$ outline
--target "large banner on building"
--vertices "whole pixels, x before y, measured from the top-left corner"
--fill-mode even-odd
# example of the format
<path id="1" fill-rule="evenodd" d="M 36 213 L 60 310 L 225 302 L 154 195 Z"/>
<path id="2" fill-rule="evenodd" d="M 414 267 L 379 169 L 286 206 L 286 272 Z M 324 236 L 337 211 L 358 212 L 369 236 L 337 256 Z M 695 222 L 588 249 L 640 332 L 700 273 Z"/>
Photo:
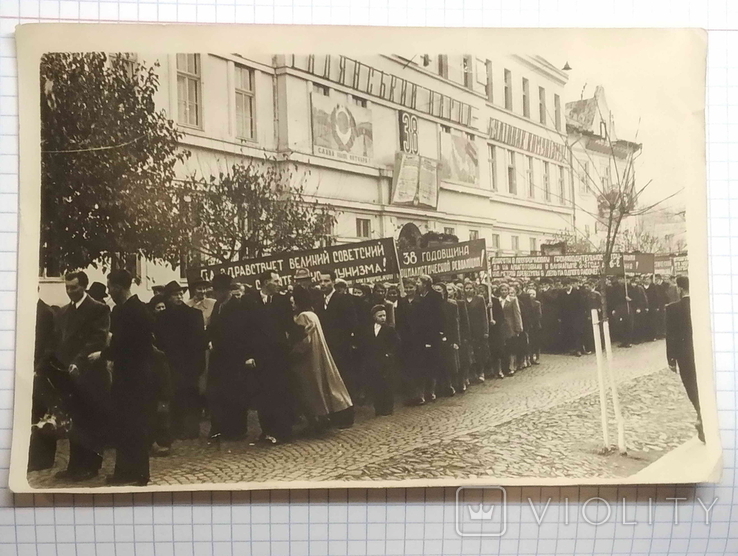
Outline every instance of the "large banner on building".
<path id="1" fill-rule="evenodd" d="M 478 272 L 485 269 L 486 243 L 484 239 L 479 239 L 460 243 L 437 246 L 400 252 L 400 272 L 403 277 L 410 277 L 425 274 L 432 276 L 438 276 L 471 272 Z"/>
<path id="2" fill-rule="evenodd" d="M 392 204 L 403 204 L 433 208 L 437 208 L 438 200 L 438 165 L 436 161 L 418 155 L 401 152 L 397 152 L 395 158 L 395 167 L 393 177 Z"/>
<path id="3" fill-rule="evenodd" d="M 490 274 L 491 278 L 516 277 L 529 277 L 533 278 L 552 277 L 572 277 L 601 275 L 604 255 L 600 253 L 588 254 L 534 256 L 490 257 Z M 617 254 L 612 254 L 609 272 L 616 272 L 621 275 L 623 274 L 623 258 Z"/>
<path id="4" fill-rule="evenodd" d="M 677 275 L 682 274 L 687 274 L 689 269 L 688 259 L 688 255 L 679 255 L 673 257 L 672 261 L 673 267 L 673 274 Z"/>
<path id="5" fill-rule="evenodd" d="M 191 284 L 198 279 L 212 280 L 216 274 L 228 274 L 237 282 L 258 286 L 257 281 L 258 275 L 265 270 L 272 270 L 279 273 L 289 283 L 297 268 L 306 268 L 313 274 L 326 273 L 332 270 L 336 272 L 337 277 L 352 281 L 399 274 L 394 238 L 379 239 L 306 251 L 300 251 L 224 264 L 195 268 L 187 272 L 187 280 Z"/>
<path id="6" fill-rule="evenodd" d="M 373 131 L 371 111 L 358 105 L 349 105 L 331 97 L 313 93 L 311 97 L 312 107 L 313 153 L 349 162 L 364 164 L 370 164 L 373 158 Z"/>
<path id="7" fill-rule="evenodd" d="M 656 274 L 669 275 L 673 273 L 672 255 L 656 255 L 654 263 L 654 271 Z"/>
<path id="8" fill-rule="evenodd" d="M 440 136 L 441 159 L 439 171 L 441 181 L 450 182 L 466 185 L 476 186 L 479 179 L 479 161 L 476 144 L 465 136 L 452 135 L 441 131 Z"/>

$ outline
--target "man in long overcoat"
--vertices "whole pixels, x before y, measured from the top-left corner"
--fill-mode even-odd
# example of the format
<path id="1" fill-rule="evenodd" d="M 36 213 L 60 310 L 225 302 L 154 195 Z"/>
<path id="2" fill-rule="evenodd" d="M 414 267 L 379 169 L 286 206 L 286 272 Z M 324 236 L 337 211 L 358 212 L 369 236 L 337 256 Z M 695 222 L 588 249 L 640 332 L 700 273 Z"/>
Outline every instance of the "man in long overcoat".
<path id="1" fill-rule="evenodd" d="M 193 439 L 199 436 L 201 405 L 198 384 L 205 367 L 205 355 L 207 344 L 205 332 L 203 312 L 184 303 L 183 294 L 186 288 L 181 287 L 175 280 L 165 286 L 163 293 L 166 299 L 167 308 L 160 316 L 157 323 L 157 338 L 167 358 L 172 375 L 173 387 L 173 401 L 171 414 L 173 434 L 178 439 Z"/>

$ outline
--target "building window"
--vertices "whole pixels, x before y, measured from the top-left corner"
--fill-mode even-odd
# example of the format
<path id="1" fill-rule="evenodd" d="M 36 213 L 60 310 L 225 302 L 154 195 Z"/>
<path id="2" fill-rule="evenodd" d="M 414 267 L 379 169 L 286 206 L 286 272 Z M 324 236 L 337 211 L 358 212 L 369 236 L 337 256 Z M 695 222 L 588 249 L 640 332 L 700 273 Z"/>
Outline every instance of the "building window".
<path id="1" fill-rule="evenodd" d="M 512 76 L 510 70 L 504 69 L 504 95 L 505 109 L 512 111 L 513 110 L 512 93 Z"/>
<path id="2" fill-rule="evenodd" d="M 353 95 L 349 95 L 349 98 L 350 102 L 357 106 L 359 106 L 365 108 L 367 107 L 367 100 Z"/>
<path id="3" fill-rule="evenodd" d="M 517 253 L 520 250 L 519 245 L 519 236 L 511 236 L 511 249 Z"/>
<path id="4" fill-rule="evenodd" d="M 486 89 L 487 100 L 491 103 L 495 102 L 494 101 L 493 88 L 493 69 L 491 60 L 486 60 L 486 70 L 487 74 Z"/>
<path id="5" fill-rule="evenodd" d="M 548 203 L 551 199 L 550 190 L 550 163 L 546 161 L 543 162 L 544 168 L 543 182 L 544 192 L 544 198 Z"/>
<path id="6" fill-rule="evenodd" d="M 455 229 L 452 227 L 444 227 L 444 234 L 449 235 L 455 235 Z"/>
<path id="7" fill-rule="evenodd" d="M 473 60 L 472 56 L 468 55 L 464 55 L 462 65 L 464 86 L 469 89 L 473 89 L 473 79 L 474 75 L 473 68 Z"/>
<path id="8" fill-rule="evenodd" d="M 442 124 L 440 125 L 442 133 L 446 133 L 450 134 L 451 133 L 451 129 L 450 126 L 447 126 Z"/>
<path id="9" fill-rule="evenodd" d="M 601 120 L 600 125 L 600 134 L 602 138 L 607 138 L 607 126 L 605 122 Z"/>
<path id="10" fill-rule="evenodd" d="M 537 252 L 537 242 L 536 238 L 531 237 L 530 240 L 530 254 L 534 256 Z"/>
<path id="11" fill-rule="evenodd" d="M 490 179 L 492 192 L 498 190 L 497 178 L 497 162 L 496 158 L 497 154 L 495 145 L 488 145 L 489 165 Z"/>
<path id="12" fill-rule="evenodd" d="M 360 238 L 371 238 L 371 219 L 357 218 L 356 221 L 356 236 Z"/>
<path id="13" fill-rule="evenodd" d="M 559 192 L 559 201 L 561 204 L 565 204 L 566 197 L 565 194 L 565 166 L 559 166 L 558 184 Z"/>
<path id="14" fill-rule="evenodd" d="M 313 90 L 314 94 L 316 94 L 324 96 L 330 96 L 330 91 L 328 87 L 317 83 L 313 83 Z"/>
<path id="15" fill-rule="evenodd" d="M 529 83 L 528 79 L 524 78 L 522 79 L 523 109 L 523 116 L 529 119 L 530 115 L 529 90 Z"/>
<path id="16" fill-rule="evenodd" d="M 500 249 L 500 235 L 498 234 L 492 234 L 491 237 L 491 244 L 493 249 L 498 250 Z"/>
<path id="17" fill-rule="evenodd" d="M 509 194 L 517 195 L 516 178 L 516 174 L 515 155 L 514 151 L 508 151 L 508 165 L 507 169 L 508 189 Z"/>
<path id="18" fill-rule="evenodd" d="M 469 233 L 469 239 L 470 241 L 479 239 L 479 231 L 477 230 L 470 230 Z"/>
<path id="19" fill-rule="evenodd" d="M 195 127 L 201 127 L 202 123 L 201 113 L 202 109 L 201 68 L 200 54 L 177 54 L 176 58 L 177 74 L 178 108 L 178 122 L 183 125 Z"/>
<path id="20" fill-rule="evenodd" d="M 557 93 L 554 96 L 555 121 L 555 129 L 560 132 L 561 129 L 561 110 L 560 97 Z"/>
<path id="21" fill-rule="evenodd" d="M 545 90 L 543 87 L 539 87 L 539 111 L 540 123 L 544 125 L 546 124 L 546 103 Z"/>
<path id="22" fill-rule="evenodd" d="M 475 135 L 472 133 L 470 133 L 466 132 L 465 135 L 468 140 L 473 142 L 475 139 Z"/>
<path id="23" fill-rule="evenodd" d="M 438 56 L 438 72 L 441 77 L 448 79 L 449 74 L 448 67 L 448 56 L 444 54 Z"/>
<path id="24" fill-rule="evenodd" d="M 598 232 L 598 222 L 595 222 L 594 227 L 594 233 L 597 234 Z"/>
<path id="25" fill-rule="evenodd" d="M 584 194 L 588 193 L 590 189 L 589 179 L 589 163 L 585 162 L 583 165 L 583 169 L 580 180 L 580 193 Z"/>
<path id="26" fill-rule="evenodd" d="M 585 236 L 588 237 L 590 236 L 590 226 L 589 224 L 585 224 Z"/>
<path id="27" fill-rule="evenodd" d="M 534 161 L 533 157 L 529 156 L 527 158 L 527 170 L 528 192 L 528 196 L 531 198 L 535 198 L 535 186 L 534 165 Z"/>
<path id="28" fill-rule="evenodd" d="M 254 107 L 254 75 L 253 70 L 242 66 L 235 66 L 236 120 L 236 126 L 237 138 L 254 139 L 255 135 L 255 131 L 254 118 L 255 114 Z"/>

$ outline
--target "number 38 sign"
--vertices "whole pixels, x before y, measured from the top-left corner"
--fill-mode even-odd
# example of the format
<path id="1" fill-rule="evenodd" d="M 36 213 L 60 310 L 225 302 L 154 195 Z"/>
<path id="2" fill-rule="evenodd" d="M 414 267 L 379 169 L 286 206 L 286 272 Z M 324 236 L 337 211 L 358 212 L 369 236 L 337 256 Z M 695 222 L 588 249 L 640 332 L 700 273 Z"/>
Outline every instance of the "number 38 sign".
<path id="1" fill-rule="evenodd" d="M 401 151 L 412 154 L 418 154 L 419 150 L 418 133 L 418 120 L 415 115 L 404 112 L 399 112 L 399 134 Z"/>

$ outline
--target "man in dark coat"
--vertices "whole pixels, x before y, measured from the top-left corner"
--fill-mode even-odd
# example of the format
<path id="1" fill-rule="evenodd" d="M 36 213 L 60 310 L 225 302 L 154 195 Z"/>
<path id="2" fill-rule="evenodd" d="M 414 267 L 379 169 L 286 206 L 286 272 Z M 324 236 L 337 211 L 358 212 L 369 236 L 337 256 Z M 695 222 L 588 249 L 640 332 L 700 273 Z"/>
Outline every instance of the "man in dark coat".
<path id="1" fill-rule="evenodd" d="M 608 309 L 612 318 L 611 333 L 621 341 L 620 347 L 628 348 L 632 346 L 633 326 L 633 313 L 631 305 L 632 298 L 629 296 L 629 292 L 621 276 L 614 276 L 612 284 L 607 293 L 608 297 Z"/>
<path id="2" fill-rule="evenodd" d="M 56 403 L 56 395 L 43 369 L 54 340 L 54 314 L 50 307 L 40 298 L 37 303 L 36 316 L 34 361 L 34 372 L 32 402 L 32 430 L 29 450 L 28 471 L 33 471 L 51 468 L 54 464 L 56 449 L 56 437 L 43 431 L 36 426 L 50 411 Z"/>
<path id="3" fill-rule="evenodd" d="M 551 279 L 545 277 L 541 282 L 538 298 L 541 303 L 542 317 L 542 328 L 541 345 L 543 350 L 550 353 L 554 353 L 558 351 L 559 345 L 559 313 L 558 292 L 552 288 Z"/>
<path id="4" fill-rule="evenodd" d="M 75 272 L 65 275 L 65 288 L 71 303 L 61 308 L 55 321 L 55 333 L 54 344 L 45 369 L 51 382 L 67 401 L 69 414 L 72 423 L 69 435 L 70 455 L 67 470 L 56 473 L 56 477 L 68 480 L 85 480 L 97 476 L 102 464 L 102 455 L 106 440 L 108 422 L 110 382 L 108 373 L 102 363 L 90 359 L 91 355 L 105 348 L 110 327 L 110 312 L 108 307 L 92 299 L 85 291 L 88 284 L 87 275 L 83 272 Z"/>
<path id="5" fill-rule="evenodd" d="M 152 442 L 152 428 L 156 407 L 154 365 L 154 319 L 147 307 L 137 296 L 131 293 L 132 276 L 127 270 L 115 270 L 108 275 L 107 286 L 111 296 L 116 305 L 112 312 L 110 345 L 103 351 L 102 358 L 113 362 L 113 373 L 111 390 L 115 420 L 115 439 L 116 457 L 114 473 L 106 479 L 108 484 L 145 486 L 150 480 L 149 453 Z"/>
<path id="6" fill-rule="evenodd" d="M 641 284 L 638 276 L 631 277 L 628 289 L 628 296 L 632 299 L 631 306 L 633 317 L 633 329 L 634 327 L 633 338 L 635 343 L 640 343 L 644 341 L 649 310 L 648 298 L 645 290 Z"/>
<path id="7" fill-rule="evenodd" d="M 664 307 L 661 303 L 661 294 L 660 289 L 654 281 L 654 277 L 649 276 L 644 279 L 646 283 L 644 288 L 648 302 L 648 312 L 644 329 L 644 341 L 653 341 L 657 338 L 658 322 L 664 318 Z"/>
<path id="8" fill-rule="evenodd" d="M 201 407 L 198 384 L 205 367 L 206 339 L 203 312 L 185 304 L 183 294 L 186 289 L 180 286 L 175 280 L 165 286 L 163 293 L 167 308 L 158 318 L 156 331 L 159 345 L 166 355 L 172 375 L 174 396 L 171 410 L 172 432 L 176 439 L 193 439 L 199 437 Z"/>
<path id="9" fill-rule="evenodd" d="M 249 312 L 249 327 L 255 368 L 250 371 L 253 378 L 254 398 L 262 433 L 261 440 L 269 445 L 291 440 L 295 406 L 289 380 L 289 364 L 290 342 L 296 340 L 300 331 L 293 319 L 289 298 L 280 294 L 281 278 L 276 271 L 265 271 L 258 278 L 259 289 L 249 293 L 245 298 Z"/>
<path id="10" fill-rule="evenodd" d="M 696 425 L 699 439 L 705 443 L 698 391 L 694 354 L 689 288 L 689 277 L 680 275 L 677 279 L 677 286 L 682 299 L 666 306 L 666 341 L 667 361 L 671 369 L 676 372 L 677 368 L 689 399 L 694 406 L 698 419 Z"/>
<path id="11" fill-rule="evenodd" d="M 327 344 L 352 399 L 358 399 L 361 389 L 358 373 L 352 361 L 353 350 L 358 326 L 358 320 L 354 301 L 347 295 L 336 291 L 335 286 L 336 277 L 335 272 L 331 271 L 321 275 L 321 290 L 324 297 L 315 309 L 321 323 Z"/>
<path id="12" fill-rule="evenodd" d="M 412 278 L 406 277 L 402 279 L 406 296 L 399 298 L 396 314 L 396 326 L 401 342 L 400 358 L 402 367 L 402 376 L 406 405 L 424 405 L 425 397 L 417 391 L 417 377 L 422 374 L 422 369 L 419 369 L 423 347 L 420 342 L 417 312 L 420 298 L 417 294 L 417 282 Z"/>
<path id="13" fill-rule="evenodd" d="M 443 301 L 442 307 L 444 320 L 443 322 L 444 338 L 441 344 L 441 351 L 443 362 L 437 388 L 437 394 L 443 397 L 451 397 L 457 393 L 454 385 L 458 383 L 459 366 L 460 332 L 460 321 L 458 305 L 455 300 L 449 298 L 445 283 L 438 283 L 433 285 L 433 290 L 441 294 Z"/>
<path id="14" fill-rule="evenodd" d="M 584 304 L 581 293 L 577 287 L 576 280 L 572 278 L 565 280 L 564 288 L 559 297 L 560 315 L 562 330 L 562 344 L 564 351 L 577 356 L 581 356 L 584 350 L 584 339 L 585 313 Z"/>
<path id="15" fill-rule="evenodd" d="M 478 294 L 474 283 L 468 280 L 464 284 L 464 300 L 469 320 L 470 328 L 470 335 L 474 356 L 475 363 L 472 369 L 472 375 L 470 379 L 472 384 L 478 384 L 485 381 L 485 373 L 490 365 L 489 348 L 489 318 L 485 301 L 483 297 Z"/>
<path id="16" fill-rule="evenodd" d="M 505 350 L 505 343 L 502 334 L 503 325 L 505 321 L 505 317 L 503 309 L 499 299 L 494 290 L 487 304 L 487 311 L 489 323 L 489 332 L 488 343 L 490 358 L 487 371 L 486 378 L 502 377 L 502 367 Z"/>
<path id="17" fill-rule="evenodd" d="M 421 348 L 420 366 L 416 368 L 419 372 L 416 378 L 416 391 L 427 401 L 434 401 L 436 397 L 436 385 L 443 379 L 441 345 L 446 339 L 444 328 L 443 299 L 440 294 L 432 288 L 432 278 L 427 275 L 421 275 L 418 280 L 418 305 L 416 311 L 416 322 L 419 344 Z"/>
<path id="18" fill-rule="evenodd" d="M 249 391 L 247 369 L 252 370 L 254 366 L 250 321 L 246 302 L 242 299 L 237 299 L 232 296 L 232 278 L 225 273 L 213 277 L 212 284 L 216 300 L 207 330 L 208 338 L 212 345 L 209 362 L 206 390 L 207 403 L 211 419 L 209 437 L 211 441 L 226 440 L 237 440 L 245 437 L 247 430 L 248 395 Z"/>
<path id="19" fill-rule="evenodd" d="M 530 311 L 528 317 L 528 329 L 529 343 L 530 361 L 531 365 L 540 365 L 541 341 L 541 330 L 542 314 L 541 303 L 536 299 L 537 295 L 535 288 L 531 285 L 527 291 L 530 305 Z"/>

